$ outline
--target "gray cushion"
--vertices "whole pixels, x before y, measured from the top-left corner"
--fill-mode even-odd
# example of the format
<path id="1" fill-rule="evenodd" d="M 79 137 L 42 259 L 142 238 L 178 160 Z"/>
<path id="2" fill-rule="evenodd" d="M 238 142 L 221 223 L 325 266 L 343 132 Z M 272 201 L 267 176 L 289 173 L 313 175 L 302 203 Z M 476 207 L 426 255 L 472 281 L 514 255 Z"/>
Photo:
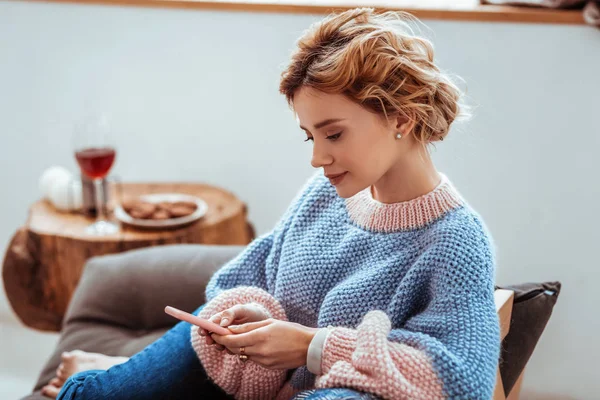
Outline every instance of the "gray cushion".
<path id="1" fill-rule="evenodd" d="M 555 304 L 558 298 L 561 288 L 561 282 L 545 282 L 539 283 L 529 282 L 516 285 L 503 286 L 500 288 L 514 290 L 514 300 L 509 331 L 502 343 L 499 369 L 505 392 L 509 393 L 523 371 L 533 352 L 548 322 Z"/>
<path id="2" fill-rule="evenodd" d="M 190 312 L 205 303 L 205 286 L 213 273 L 243 250 L 245 246 L 170 245 L 131 251 L 118 254 L 92 258 L 87 262 L 64 319 L 58 345 L 41 372 L 32 394 L 24 399 L 47 399 L 38 392 L 45 385 L 55 376 L 55 371 L 60 363 L 61 352 L 77 349 L 115 356 L 131 356 L 162 336 L 177 320 L 163 312 L 164 308 L 168 304 Z"/>

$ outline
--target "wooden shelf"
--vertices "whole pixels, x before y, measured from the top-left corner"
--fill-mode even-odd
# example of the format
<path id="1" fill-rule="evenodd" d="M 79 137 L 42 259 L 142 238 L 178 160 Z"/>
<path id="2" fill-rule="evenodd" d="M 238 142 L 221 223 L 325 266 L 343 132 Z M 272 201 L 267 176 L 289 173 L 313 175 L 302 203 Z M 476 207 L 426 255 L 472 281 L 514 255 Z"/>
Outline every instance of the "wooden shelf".
<path id="1" fill-rule="evenodd" d="M 409 12 L 421 19 L 451 20 L 493 22 L 540 23 L 563 24 L 585 24 L 581 10 L 556 10 L 539 8 L 486 5 L 481 5 L 477 0 L 280 0 L 276 1 L 262 0 L 29 0 L 27 1 L 42 2 L 90 4 L 99 4 L 119 6 L 157 7 L 191 9 L 205 9 L 229 11 L 312 14 L 327 14 L 331 12 L 363 6 L 373 7 L 382 10 L 401 10 Z"/>

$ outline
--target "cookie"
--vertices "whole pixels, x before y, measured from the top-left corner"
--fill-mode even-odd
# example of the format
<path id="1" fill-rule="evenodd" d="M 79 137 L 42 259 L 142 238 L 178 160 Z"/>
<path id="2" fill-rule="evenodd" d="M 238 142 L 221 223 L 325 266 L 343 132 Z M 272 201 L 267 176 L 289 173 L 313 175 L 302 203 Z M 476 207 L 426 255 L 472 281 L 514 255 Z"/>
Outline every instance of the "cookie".
<path id="1" fill-rule="evenodd" d="M 171 218 L 171 217 L 170 213 L 166 210 L 160 209 L 158 209 L 152 214 L 151 219 L 156 220 L 163 220 Z"/>
<path id="2" fill-rule="evenodd" d="M 187 206 L 173 205 L 168 210 L 169 213 L 172 217 L 177 218 L 187 216 L 191 214 L 195 211 L 195 208 L 192 208 Z"/>
<path id="3" fill-rule="evenodd" d="M 147 202 L 139 201 L 134 204 L 129 213 L 133 218 L 144 219 L 151 218 L 153 214 L 157 209 L 157 205 Z"/>
<path id="4" fill-rule="evenodd" d="M 127 213 L 133 218 L 136 219 L 144 219 L 148 217 L 148 214 L 143 213 L 134 209 Z"/>
<path id="5" fill-rule="evenodd" d="M 192 212 L 196 210 L 197 209 L 197 205 L 195 202 L 187 201 L 178 201 L 171 203 L 172 208 L 173 207 L 184 207 L 192 209 Z"/>
<path id="6" fill-rule="evenodd" d="M 131 211 L 134 207 L 139 201 L 132 199 L 126 199 L 121 202 L 121 206 L 125 212 L 130 213 Z"/>
<path id="7" fill-rule="evenodd" d="M 157 203 L 157 207 L 160 209 L 167 210 L 167 212 L 172 205 L 172 203 L 170 202 L 165 201 Z"/>

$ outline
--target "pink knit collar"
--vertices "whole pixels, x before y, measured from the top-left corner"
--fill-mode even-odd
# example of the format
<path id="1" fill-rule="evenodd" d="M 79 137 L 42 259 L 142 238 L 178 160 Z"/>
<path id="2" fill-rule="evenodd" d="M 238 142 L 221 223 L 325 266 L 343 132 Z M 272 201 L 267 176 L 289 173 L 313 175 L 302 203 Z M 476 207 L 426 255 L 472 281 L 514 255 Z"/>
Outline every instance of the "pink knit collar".
<path id="1" fill-rule="evenodd" d="M 351 220 L 364 229 L 380 232 L 389 232 L 418 229 L 437 219 L 447 212 L 463 205 L 465 201 L 444 173 L 440 173 L 441 182 L 430 192 L 414 199 L 402 202 L 389 204 L 382 203 L 372 197 L 370 186 L 353 196 L 346 199 L 346 208 Z"/>

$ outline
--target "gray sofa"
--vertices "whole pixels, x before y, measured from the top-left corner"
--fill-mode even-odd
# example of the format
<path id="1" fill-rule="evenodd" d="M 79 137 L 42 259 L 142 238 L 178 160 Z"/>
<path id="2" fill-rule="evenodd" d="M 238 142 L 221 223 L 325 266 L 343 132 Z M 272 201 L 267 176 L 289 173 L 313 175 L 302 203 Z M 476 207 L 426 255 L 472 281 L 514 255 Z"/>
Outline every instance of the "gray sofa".
<path id="1" fill-rule="evenodd" d="M 160 337 L 178 321 L 163 312 L 166 304 L 190 311 L 205 303 L 205 287 L 213 273 L 243 250 L 244 246 L 183 245 L 179 244 L 141 249 L 118 254 L 92 258 L 86 264 L 81 279 L 68 307 L 57 347 L 43 368 L 32 393 L 24 398 L 30 400 L 48 399 L 39 392 L 55 375 L 62 352 L 76 349 L 116 356 L 132 356 Z M 500 365 L 500 372 L 505 393 L 509 393 L 522 373 L 549 319 L 561 288 L 560 282 L 542 282 L 500 287 L 514 291 L 514 300 L 509 334 L 503 339 Z M 231 398 L 216 389 L 214 393 L 203 393 L 202 398 L 213 399 Z"/>

